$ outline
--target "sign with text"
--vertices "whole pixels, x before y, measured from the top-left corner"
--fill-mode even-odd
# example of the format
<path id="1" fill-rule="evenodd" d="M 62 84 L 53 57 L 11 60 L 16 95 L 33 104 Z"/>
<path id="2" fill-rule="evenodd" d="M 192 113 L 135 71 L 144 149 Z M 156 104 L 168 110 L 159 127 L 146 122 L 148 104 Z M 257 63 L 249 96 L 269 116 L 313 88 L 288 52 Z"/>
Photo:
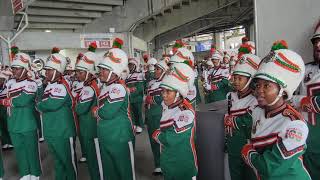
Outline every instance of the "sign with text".
<path id="1" fill-rule="evenodd" d="M 89 46 L 92 42 L 96 42 L 97 46 L 97 48 L 102 48 L 107 49 L 112 47 L 113 36 L 112 36 L 108 34 L 81 34 L 80 37 L 81 48 L 88 48 Z"/>

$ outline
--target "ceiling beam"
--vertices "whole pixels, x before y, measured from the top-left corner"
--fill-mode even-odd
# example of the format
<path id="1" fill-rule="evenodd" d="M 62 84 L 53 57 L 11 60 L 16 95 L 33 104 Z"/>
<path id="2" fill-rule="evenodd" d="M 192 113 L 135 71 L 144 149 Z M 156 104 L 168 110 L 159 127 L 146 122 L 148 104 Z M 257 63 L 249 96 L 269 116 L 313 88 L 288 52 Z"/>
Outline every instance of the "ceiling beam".
<path id="1" fill-rule="evenodd" d="M 108 11 L 112 11 L 112 6 L 104 5 L 87 4 L 71 2 L 67 2 L 51 1 L 36 1 L 29 6 L 32 7 L 42 7 L 46 8 L 65 9 L 70 9 L 81 10 L 96 11 L 100 11 L 104 12 Z"/>
<path id="2" fill-rule="evenodd" d="M 123 0 L 58 0 L 56 1 L 72 2 L 82 3 L 93 4 L 100 4 L 107 5 L 118 6 L 122 6 L 123 4 Z"/>
<path id="3" fill-rule="evenodd" d="M 28 27 L 28 29 L 51 29 L 49 30 L 54 29 L 79 29 L 83 27 L 82 25 L 78 24 L 64 24 L 50 23 L 52 24 L 44 23 L 30 23 Z"/>
<path id="4" fill-rule="evenodd" d="M 86 24 L 92 22 L 92 19 L 90 18 L 83 18 L 65 17 L 60 17 L 42 16 L 37 16 L 29 15 L 28 18 L 29 22 L 33 22 L 48 23 L 67 23 L 82 24 Z M 21 17 L 15 17 L 15 21 L 19 21 Z"/>
<path id="5" fill-rule="evenodd" d="M 86 11 L 76 10 L 63 10 L 59 9 L 41 8 L 31 8 L 33 7 L 29 8 L 27 13 L 30 15 L 50 16 L 70 17 L 80 17 L 93 18 L 97 18 L 101 17 L 101 13 L 99 12 Z"/>

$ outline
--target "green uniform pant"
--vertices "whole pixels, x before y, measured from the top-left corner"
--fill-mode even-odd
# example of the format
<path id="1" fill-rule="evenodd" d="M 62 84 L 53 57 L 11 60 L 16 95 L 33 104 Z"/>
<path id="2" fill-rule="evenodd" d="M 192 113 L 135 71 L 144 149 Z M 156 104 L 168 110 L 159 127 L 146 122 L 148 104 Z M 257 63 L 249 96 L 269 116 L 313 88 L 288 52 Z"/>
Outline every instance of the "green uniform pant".
<path id="1" fill-rule="evenodd" d="M 8 130 L 7 123 L 7 119 L 0 119 L 1 127 L 2 136 L 1 137 L 2 145 L 8 144 L 12 144 L 10 136 Z"/>
<path id="2" fill-rule="evenodd" d="M 157 129 L 159 129 L 160 125 L 160 121 L 161 115 L 157 115 L 159 116 L 147 116 L 146 122 L 148 130 L 150 145 L 151 143 L 152 154 L 153 152 L 154 164 L 156 168 L 159 168 L 160 166 L 160 144 L 155 141 L 152 137 L 152 133 Z"/>
<path id="3" fill-rule="evenodd" d="M 81 150 L 81 156 L 86 158 L 87 157 L 86 153 L 86 149 L 84 143 L 85 145 L 85 140 L 86 142 L 85 138 L 81 133 L 80 131 L 78 138 L 79 138 L 79 139 Z"/>
<path id="4" fill-rule="evenodd" d="M 35 111 L 35 114 L 37 126 L 39 135 L 39 138 L 43 138 L 43 126 L 41 116 L 39 112 Z"/>
<path id="5" fill-rule="evenodd" d="M 90 137 L 82 136 L 82 140 L 81 145 L 82 155 L 84 155 L 83 151 L 84 152 L 86 152 L 85 156 L 87 160 L 87 162 L 86 162 L 89 172 L 91 179 L 92 180 L 100 180 L 99 168 L 97 158 L 95 143 L 94 139 L 96 138 Z"/>
<path id="6" fill-rule="evenodd" d="M 133 116 L 133 121 L 134 125 L 138 126 L 143 127 L 142 109 L 142 103 L 144 102 L 140 101 L 142 102 L 138 102 L 130 103 L 131 106 L 130 106 L 132 113 L 131 111 L 132 118 Z"/>
<path id="7" fill-rule="evenodd" d="M 254 180 L 257 178 L 256 177 L 253 171 L 250 167 L 246 165 L 242 159 L 241 154 L 242 147 L 247 143 L 246 137 L 238 132 L 237 131 L 233 137 L 228 136 L 227 141 L 228 156 L 229 168 L 231 179 L 232 180 Z"/>
<path id="8" fill-rule="evenodd" d="M 320 178 L 320 139 L 319 141 L 320 133 L 320 115 L 318 114 L 316 114 L 317 120 L 316 118 L 317 121 L 315 125 L 308 124 L 309 132 L 307 140 L 307 147 L 306 151 L 303 156 L 304 165 L 305 165 L 312 179 L 313 180 L 319 180 Z"/>
<path id="9" fill-rule="evenodd" d="M 201 97 L 199 89 L 199 84 L 198 86 L 199 81 L 197 77 L 195 80 L 196 94 L 196 104 L 200 104 L 201 102 Z"/>
<path id="10" fill-rule="evenodd" d="M 13 144 L 16 157 L 18 163 L 19 173 L 21 177 L 27 175 L 40 176 L 41 174 L 40 157 L 39 150 L 38 137 L 37 132 L 38 131 L 34 130 L 33 131 L 21 133 L 17 133 L 9 132 Z"/>
<path id="11" fill-rule="evenodd" d="M 55 167 L 55 179 L 58 180 L 76 180 L 77 178 L 76 156 L 74 149 L 75 145 L 74 138 L 72 137 L 68 138 L 60 137 L 46 137 L 46 139 L 50 153 L 53 155 Z"/>
<path id="12" fill-rule="evenodd" d="M 310 153 L 312 152 L 306 152 L 303 157 L 304 164 L 306 167 L 312 179 L 317 180 L 319 180 L 320 178 L 320 154 Z"/>
<path id="13" fill-rule="evenodd" d="M 131 141 L 127 142 L 118 142 L 112 143 L 104 142 L 100 137 L 99 141 L 101 157 L 103 170 L 103 175 L 104 179 L 109 180 L 135 180 L 134 161 L 133 146 Z"/>
<path id="14" fill-rule="evenodd" d="M 3 178 L 4 174 L 4 170 L 2 156 L 2 152 L 0 152 L 0 178 Z"/>
<path id="15" fill-rule="evenodd" d="M 229 154 L 228 153 L 229 168 L 231 179 L 232 180 L 255 180 L 256 178 L 255 174 L 254 173 L 243 161 L 241 157 L 240 153 L 235 155 Z"/>

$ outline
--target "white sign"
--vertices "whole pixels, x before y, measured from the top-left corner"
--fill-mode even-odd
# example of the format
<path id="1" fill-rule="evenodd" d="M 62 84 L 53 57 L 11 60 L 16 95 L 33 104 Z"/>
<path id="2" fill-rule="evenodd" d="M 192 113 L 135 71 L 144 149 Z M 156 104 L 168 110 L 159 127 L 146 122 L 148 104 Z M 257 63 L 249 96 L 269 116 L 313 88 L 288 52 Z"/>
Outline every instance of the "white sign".
<path id="1" fill-rule="evenodd" d="M 92 42 L 96 42 L 97 46 L 97 48 L 103 48 L 105 49 L 112 48 L 113 38 L 114 37 L 110 34 L 81 34 L 80 37 L 81 48 L 88 48 L 89 46 Z"/>

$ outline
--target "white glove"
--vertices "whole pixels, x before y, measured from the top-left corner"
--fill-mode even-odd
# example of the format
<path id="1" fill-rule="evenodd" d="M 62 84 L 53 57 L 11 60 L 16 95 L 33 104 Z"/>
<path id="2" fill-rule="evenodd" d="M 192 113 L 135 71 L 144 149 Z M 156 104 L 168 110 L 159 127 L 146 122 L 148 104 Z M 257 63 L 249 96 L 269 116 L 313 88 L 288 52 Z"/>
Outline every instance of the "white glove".
<path id="1" fill-rule="evenodd" d="M 203 85 L 206 90 L 210 91 L 211 89 L 211 84 L 208 83 L 204 83 Z"/>

